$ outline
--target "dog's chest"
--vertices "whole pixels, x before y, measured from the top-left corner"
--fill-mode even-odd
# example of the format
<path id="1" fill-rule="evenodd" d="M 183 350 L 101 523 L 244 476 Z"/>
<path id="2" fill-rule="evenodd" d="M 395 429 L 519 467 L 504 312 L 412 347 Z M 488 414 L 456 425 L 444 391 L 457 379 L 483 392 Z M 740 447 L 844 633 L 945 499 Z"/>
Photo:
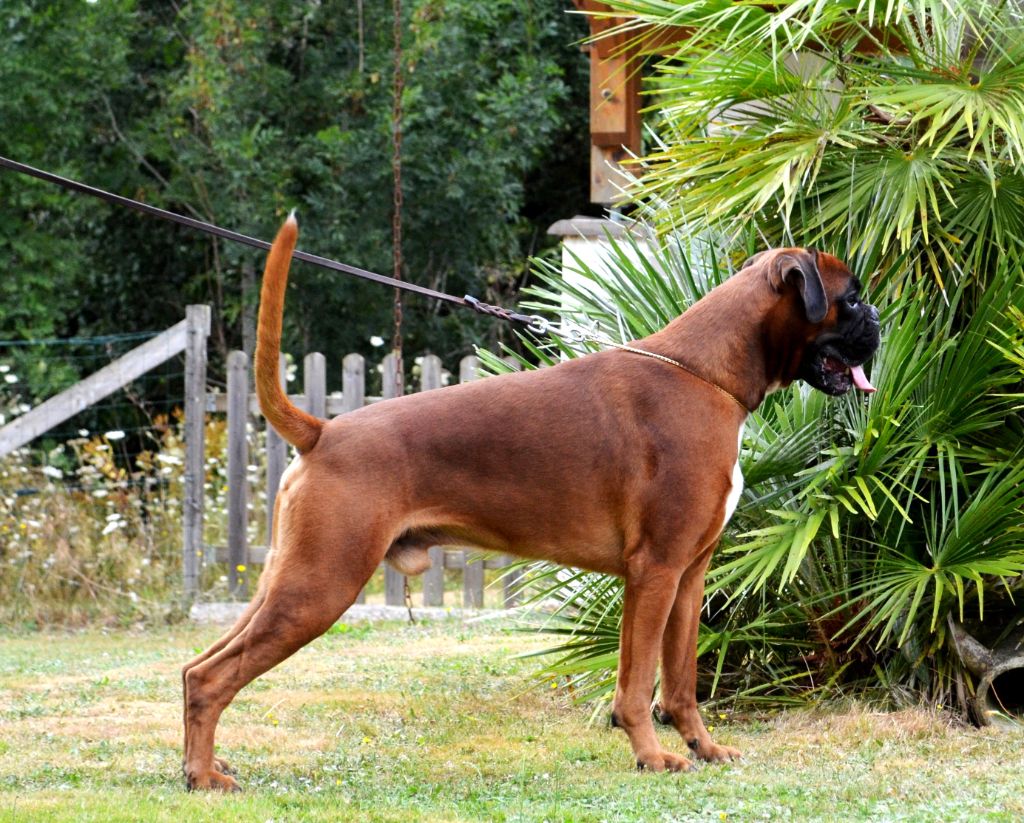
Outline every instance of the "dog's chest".
<path id="1" fill-rule="evenodd" d="M 736 508 L 744 486 L 744 482 L 740 464 L 740 450 L 742 445 L 743 431 L 743 425 L 741 424 L 738 431 L 737 454 L 736 461 L 733 467 L 731 477 L 731 487 L 726 499 L 724 516 L 721 528 L 724 529 L 730 520 Z"/>

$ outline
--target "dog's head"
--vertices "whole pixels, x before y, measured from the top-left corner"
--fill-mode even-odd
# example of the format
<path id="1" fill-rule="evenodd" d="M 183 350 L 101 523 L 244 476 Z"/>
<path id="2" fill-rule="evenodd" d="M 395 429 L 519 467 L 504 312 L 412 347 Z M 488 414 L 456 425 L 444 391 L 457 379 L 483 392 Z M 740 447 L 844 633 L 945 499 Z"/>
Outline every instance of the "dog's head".
<path id="1" fill-rule="evenodd" d="M 862 391 L 874 392 L 863 371 L 863 365 L 876 351 L 880 341 L 879 310 L 861 299 L 861 283 L 841 261 L 831 255 L 811 249 L 787 248 L 762 252 L 749 259 L 742 268 L 753 268 L 763 279 L 774 299 L 765 317 L 766 350 L 770 353 L 769 378 L 779 385 L 786 385 L 796 379 L 802 379 L 813 387 L 830 395 L 842 395 L 855 386 Z"/>

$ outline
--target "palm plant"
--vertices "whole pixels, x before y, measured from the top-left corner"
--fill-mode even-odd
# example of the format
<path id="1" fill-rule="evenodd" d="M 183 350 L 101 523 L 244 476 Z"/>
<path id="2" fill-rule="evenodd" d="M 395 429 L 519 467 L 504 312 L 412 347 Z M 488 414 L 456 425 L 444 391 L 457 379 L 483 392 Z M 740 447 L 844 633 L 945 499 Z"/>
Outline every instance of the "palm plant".
<path id="1" fill-rule="evenodd" d="M 1019 414 L 1024 306 L 1024 68 L 1024 27 L 1012 4 L 981 2 L 795 2 L 783 4 L 609 0 L 636 38 L 680 30 L 680 41 L 667 56 L 652 56 L 655 143 L 631 196 L 659 234 L 658 249 L 645 256 L 631 239 L 612 244 L 607 272 L 578 263 L 573 283 L 541 261 L 531 310 L 571 315 L 620 340 L 654 332 L 728 274 L 736 262 L 720 249 L 784 243 L 818 245 L 846 259 L 883 308 L 883 344 L 871 367 L 877 395 L 831 399 L 796 386 L 772 396 L 747 422 L 742 453 L 746 489 L 710 573 L 700 643 L 706 693 L 776 699 L 857 688 L 966 706 L 973 680 L 958 656 L 949 626 L 986 618 L 986 599 L 1024 593 L 1024 425 Z M 606 695 L 613 682 L 622 589 L 612 578 L 533 567 L 538 600 L 559 605 L 544 626 L 567 635 L 546 671 L 569 676 L 585 696 Z M 549 350 L 530 344 L 540 359 L 577 353 L 563 341 Z"/>
<path id="2" fill-rule="evenodd" d="M 845 237 L 850 253 L 872 256 L 882 271 L 905 255 L 896 273 L 899 277 L 930 272 L 942 287 L 951 275 L 985 277 L 999 252 L 1019 251 L 1024 238 L 1024 37 L 1024 22 L 1017 4 L 971 0 L 792 2 L 784 4 L 610 0 L 609 5 L 628 18 L 627 29 L 647 24 L 637 35 L 641 44 L 651 35 L 661 33 L 650 91 L 658 116 L 659 146 L 644 158 L 644 177 L 633 193 L 637 199 L 656 203 L 654 214 L 661 225 L 685 225 L 692 231 L 756 221 L 764 237 L 775 243 L 787 239 L 810 245 Z M 675 30 L 677 42 L 666 54 L 664 43 Z"/>

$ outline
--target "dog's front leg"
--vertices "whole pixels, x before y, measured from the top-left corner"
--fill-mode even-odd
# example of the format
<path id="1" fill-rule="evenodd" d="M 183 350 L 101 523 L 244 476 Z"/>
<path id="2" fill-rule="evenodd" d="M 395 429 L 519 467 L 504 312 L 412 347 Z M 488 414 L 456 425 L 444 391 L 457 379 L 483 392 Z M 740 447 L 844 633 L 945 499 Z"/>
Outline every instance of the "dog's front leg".
<path id="1" fill-rule="evenodd" d="M 655 710 L 661 722 L 673 725 L 696 757 L 706 761 L 723 762 L 741 757 L 739 750 L 713 743 L 697 708 L 696 691 L 697 672 L 696 655 L 700 612 L 704 594 L 705 572 L 711 553 L 709 549 L 700 560 L 684 573 L 664 632 L 662 652 L 663 660 L 661 698 Z"/>
<path id="2" fill-rule="evenodd" d="M 650 711 L 650 703 L 663 631 L 678 588 L 678 569 L 654 562 L 648 552 L 641 550 L 630 559 L 625 579 L 625 593 L 620 645 L 620 654 L 617 686 L 612 715 L 612 725 L 624 729 L 628 736 L 635 756 L 638 769 L 679 771 L 692 768 L 691 762 L 682 756 L 663 750 L 655 732 Z"/>

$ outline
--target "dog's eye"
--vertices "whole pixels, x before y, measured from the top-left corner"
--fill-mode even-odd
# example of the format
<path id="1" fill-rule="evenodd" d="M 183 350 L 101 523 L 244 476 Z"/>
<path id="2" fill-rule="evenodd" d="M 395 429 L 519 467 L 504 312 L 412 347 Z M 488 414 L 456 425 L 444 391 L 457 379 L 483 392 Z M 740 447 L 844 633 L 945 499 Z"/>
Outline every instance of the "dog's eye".
<path id="1" fill-rule="evenodd" d="M 855 294 L 851 294 L 846 297 L 846 304 L 851 308 L 856 308 L 861 302 L 859 297 Z"/>

